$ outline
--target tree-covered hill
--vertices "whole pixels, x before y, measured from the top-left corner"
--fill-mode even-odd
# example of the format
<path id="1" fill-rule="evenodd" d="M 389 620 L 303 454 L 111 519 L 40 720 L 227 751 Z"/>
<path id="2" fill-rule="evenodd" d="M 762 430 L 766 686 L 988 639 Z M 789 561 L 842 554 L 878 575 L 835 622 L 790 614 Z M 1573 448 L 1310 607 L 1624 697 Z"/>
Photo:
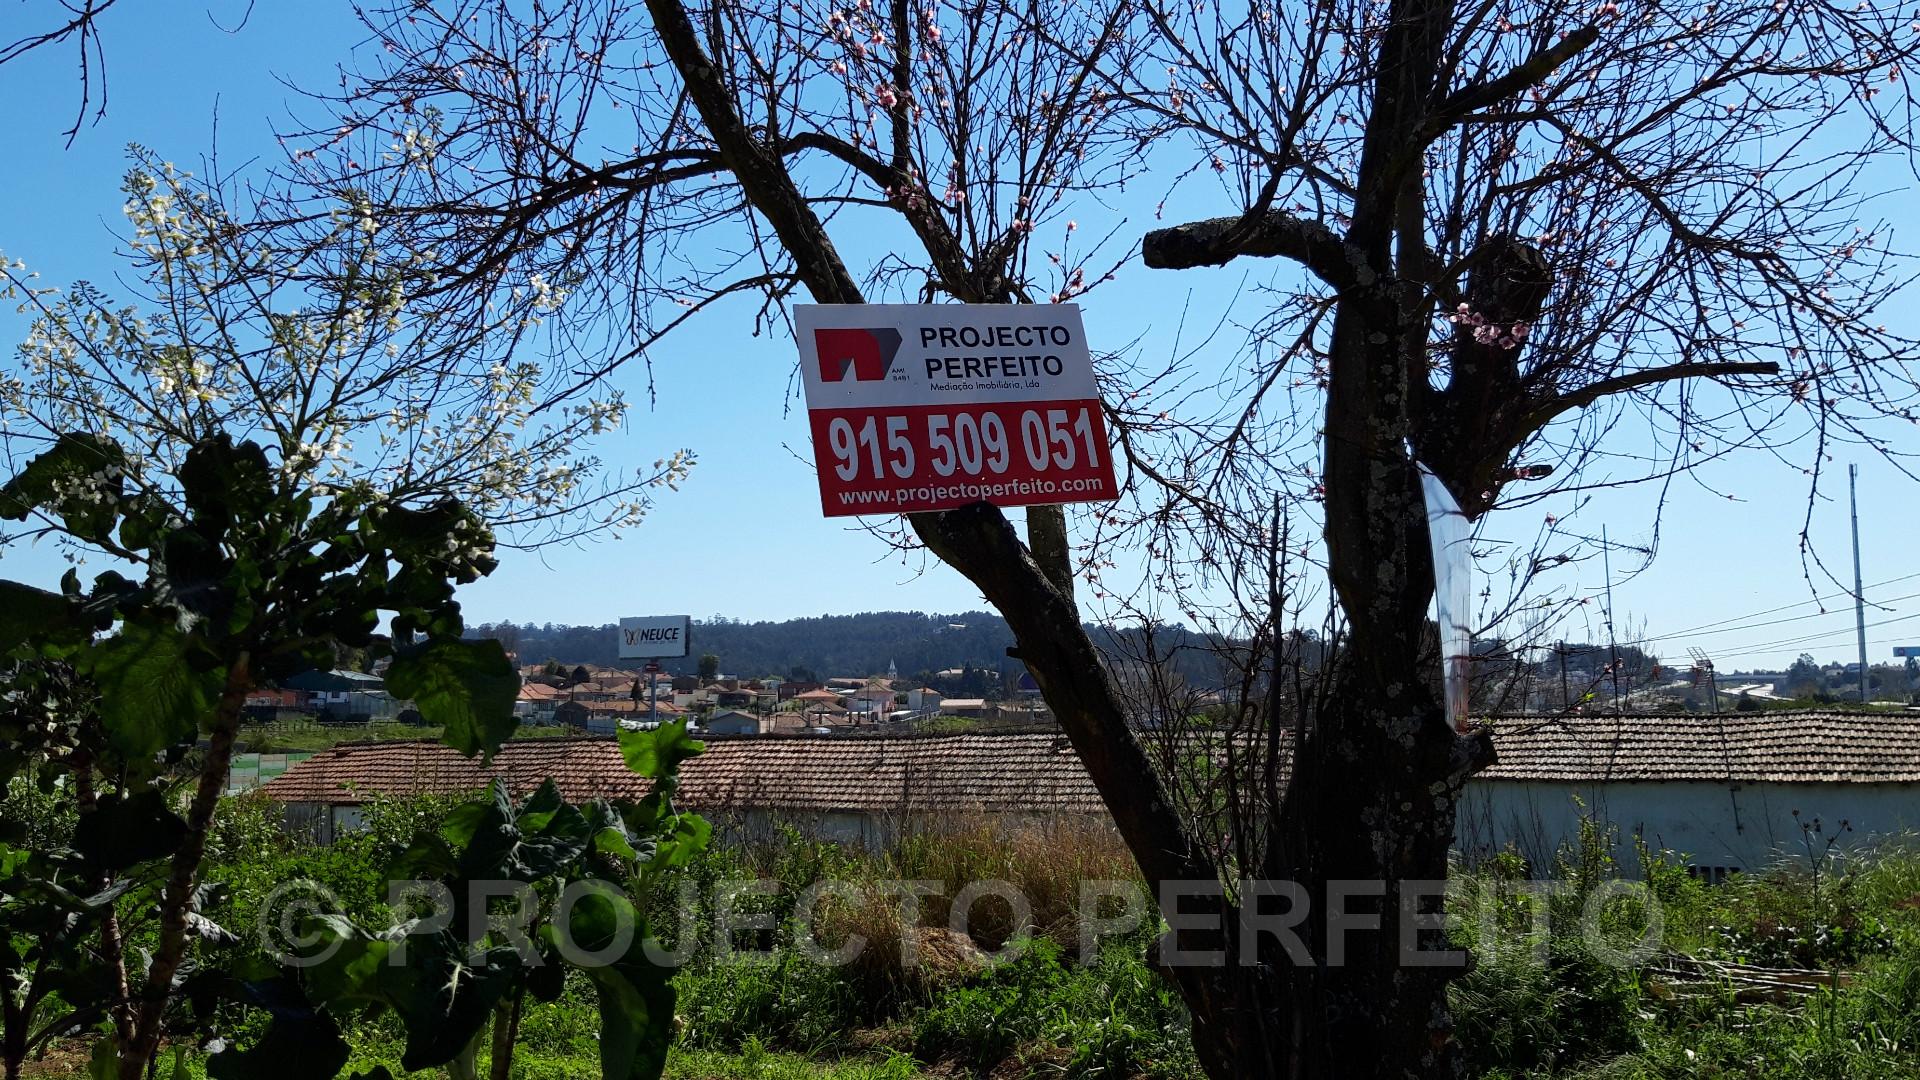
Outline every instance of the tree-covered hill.
<path id="1" fill-rule="evenodd" d="M 971 667 L 1000 672 L 1019 672 L 1020 665 L 1005 655 L 1014 638 L 1000 616 L 979 611 L 956 614 L 884 612 L 818 616 L 781 621 L 746 622 L 719 616 L 693 620 L 689 657 L 662 661 L 665 671 L 693 674 L 702 655 L 717 655 L 721 672 L 747 677 L 812 675 L 819 678 L 884 674 L 891 663 L 904 679 L 922 672 Z M 639 662 L 617 660 L 615 625 L 589 626 L 485 624 L 473 632 L 501 638 L 522 664 L 555 660 L 571 665 L 632 667 Z M 1199 645 L 1199 637 L 1181 628 L 1164 628 L 1155 634 L 1162 648 Z M 1212 665 L 1201 662 L 1200 650 L 1189 648 L 1179 655 L 1174 665 L 1195 678 Z M 1110 653 L 1134 653 L 1132 648 L 1115 650 L 1116 632 L 1095 630 L 1095 640 Z"/>

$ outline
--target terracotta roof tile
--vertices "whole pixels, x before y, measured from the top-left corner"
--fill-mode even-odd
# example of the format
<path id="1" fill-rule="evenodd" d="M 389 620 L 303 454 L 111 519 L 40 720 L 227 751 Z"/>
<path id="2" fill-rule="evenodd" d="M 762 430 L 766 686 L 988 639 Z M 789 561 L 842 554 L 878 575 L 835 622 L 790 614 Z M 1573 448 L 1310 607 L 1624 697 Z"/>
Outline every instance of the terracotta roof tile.
<path id="1" fill-rule="evenodd" d="M 705 753 L 683 765 L 678 802 L 692 809 L 771 807 L 798 810 L 941 811 L 996 811 L 1101 810 L 1098 794 L 1063 736 L 1022 734 L 949 736 L 933 738 L 714 738 Z M 306 760 L 263 786 L 269 796 L 283 802 L 359 803 L 372 794 L 450 793 L 480 789 L 498 775 L 519 795 L 551 775 L 569 800 L 589 797 L 636 798 L 645 794 L 647 783 L 626 769 L 614 740 L 602 738 L 551 738 L 508 742 L 489 768 L 436 742 L 344 743 Z"/>
<path id="2" fill-rule="evenodd" d="M 722 737 L 709 740 L 707 752 L 684 765 L 679 800 L 691 809 L 769 808 L 829 811 L 1100 811 L 1102 802 L 1064 735 L 1022 733 L 910 737 Z M 1491 781 L 1643 781 L 1920 783 L 1920 714 L 1735 713 L 1718 716 L 1578 716 L 1502 718 L 1494 723 L 1499 762 L 1480 776 Z M 264 786 L 267 795 L 285 802 L 360 802 L 368 795 L 478 790 L 502 775 L 517 794 L 530 791 L 550 775 L 569 799 L 642 797 L 648 784 L 627 770 L 612 738 L 551 738 L 509 741 L 488 768 L 436 742 L 344 743 L 300 763 Z"/>
<path id="3" fill-rule="evenodd" d="M 1499 762 L 1481 776 L 1507 780 L 1619 781 L 1846 782 L 1885 783 L 1920 782 L 1920 713 L 1738 712 L 1704 716 L 1603 715 L 1502 718 L 1494 722 Z"/>

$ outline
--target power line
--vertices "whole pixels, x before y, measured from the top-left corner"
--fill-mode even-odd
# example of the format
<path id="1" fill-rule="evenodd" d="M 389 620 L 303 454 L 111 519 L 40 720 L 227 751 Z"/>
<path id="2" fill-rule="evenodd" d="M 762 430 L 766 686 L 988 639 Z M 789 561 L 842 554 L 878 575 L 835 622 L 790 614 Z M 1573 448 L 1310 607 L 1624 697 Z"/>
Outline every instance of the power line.
<path id="1" fill-rule="evenodd" d="M 1819 642 L 1837 636 L 1855 633 L 1855 628 L 1849 628 L 1844 630 L 1830 631 L 1794 638 L 1790 638 L 1738 647 L 1727 648 L 1725 652 L 1732 653 L 1763 651 L 1775 651 L 1792 646 Z M 1920 619 L 1920 613 L 1911 614 L 1866 624 L 1867 627 L 1880 627 Z"/>
<path id="2" fill-rule="evenodd" d="M 1680 637 L 1721 626 L 1727 623 L 1785 611 L 1812 603 L 1845 597 L 1851 599 L 1852 592 L 1843 590 L 1838 592 L 1772 608 L 1729 617 L 1690 628 L 1658 635 L 1649 635 L 1645 640 L 1653 640 L 1663 637 Z M 1920 577 L 1920 573 L 1914 573 L 1875 583 L 1865 588 L 1874 589 Z M 1815 612 L 1805 617 L 1815 617 L 1832 612 Z"/>
<path id="3" fill-rule="evenodd" d="M 1688 637 L 1711 636 L 1719 634 L 1786 624 L 1846 613 L 1835 611 L 1824 611 L 1760 622 L 1728 627 L 1716 630 L 1709 630 L 1696 633 L 1685 633 L 1665 635 L 1667 637 Z M 1906 600 L 1920 598 L 1920 592 L 1873 602 L 1882 606 Z"/>

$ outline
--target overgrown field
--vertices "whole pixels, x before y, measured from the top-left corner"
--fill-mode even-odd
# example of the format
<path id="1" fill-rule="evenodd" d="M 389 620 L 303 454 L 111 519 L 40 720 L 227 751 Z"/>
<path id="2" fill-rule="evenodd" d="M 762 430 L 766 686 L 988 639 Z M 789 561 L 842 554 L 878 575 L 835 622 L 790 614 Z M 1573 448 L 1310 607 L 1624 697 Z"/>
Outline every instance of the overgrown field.
<path id="1" fill-rule="evenodd" d="M 1131 865 L 1109 832 L 1066 824 L 998 833 L 982 823 L 952 822 L 942 834 L 911 834 L 881 853 L 811 841 L 792 830 L 716 846 L 648 896 L 653 932 L 684 956 L 672 1077 L 889 1078 L 919 1076 L 1195 1077 L 1180 1003 L 1142 960 L 1154 926 L 1112 936 L 1082 956 L 1082 881 L 1132 883 Z M 1454 941 L 1476 957 L 1452 996 L 1460 1041 L 1474 1077 L 1920 1078 L 1920 850 L 1899 846 L 1844 861 L 1816 842 L 1809 868 L 1702 883 L 1672 854 L 1640 850 L 1630 875 L 1612 863 L 1610 838 L 1595 828 L 1552 867 L 1527 868 L 1512 856 L 1456 874 Z M 231 888 L 220 921 L 240 935 L 230 949 L 255 953 L 273 944 L 277 917 L 290 896 L 375 921 L 385 914 L 387 864 L 450 805 L 425 799 L 371 805 L 366 829 L 320 848 L 283 833 L 274 806 L 248 796 L 224 804 L 210 854 L 210 877 Z M 583 981 L 522 1016 L 513 1077 L 599 1077 L 595 1012 Z M 389 1017 L 361 1017 L 349 1029 L 356 1070 L 398 1061 L 401 1034 Z M 952 898 L 973 881 L 1007 881 L 1032 905 L 1023 919 L 1000 897 L 978 898 L 967 936 L 946 930 Z M 886 883 L 913 879 L 931 894 L 920 900 L 917 963 L 902 962 L 900 898 Z M 43 1077 L 85 1076 L 85 1047 L 69 1044 L 36 1068 Z M 6 812 L 52 831 L 64 826 L 16 790 Z M 182 1046 L 160 1075 L 203 1076 L 200 1050 Z M 1741 974 L 1755 968 L 1828 972 L 1771 976 L 1784 985 L 1756 986 Z M 709 930 L 724 905 L 734 925 L 760 924 L 719 941 Z M 847 963 L 828 956 L 852 936 L 867 942 Z M 733 893 L 741 881 L 778 882 L 778 892 Z M 807 886 L 829 880 L 848 884 L 811 894 Z M 811 949 L 790 946 L 804 924 Z M 324 889 L 288 889 L 305 878 Z M 234 1016 L 236 1035 L 255 1020 Z"/>

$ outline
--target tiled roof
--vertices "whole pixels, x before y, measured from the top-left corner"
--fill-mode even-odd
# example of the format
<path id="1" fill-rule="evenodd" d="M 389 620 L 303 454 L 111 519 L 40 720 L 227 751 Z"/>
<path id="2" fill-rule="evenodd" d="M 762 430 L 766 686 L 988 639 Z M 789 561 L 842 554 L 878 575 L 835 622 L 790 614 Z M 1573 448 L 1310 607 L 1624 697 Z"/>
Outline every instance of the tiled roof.
<path id="1" fill-rule="evenodd" d="M 684 764 L 679 797 L 690 809 L 775 808 L 796 810 L 1099 811 L 1102 803 L 1063 735 L 1020 733 L 940 736 L 713 738 L 706 753 Z M 1640 781 L 1920 783 L 1920 714 L 1732 713 L 1716 716 L 1583 716 L 1500 718 L 1494 730 L 1500 761 L 1478 779 L 1583 783 Z M 499 774 L 518 794 L 551 775 L 569 798 L 643 796 L 647 784 L 626 770 L 613 739 L 551 738 L 508 742 L 489 770 L 434 741 L 342 744 L 316 755 L 263 786 L 269 796 L 287 802 L 359 802 L 365 793 L 455 792 L 480 788 Z"/>
<path id="2" fill-rule="evenodd" d="M 1891 711 L 1884 713 L 1790 712 L 1728 713 L 1703 716 L 1602 715 L 1500 718 L 1494 722 L 1499 762 L 1481 776 L 1497 780 L 1810 782 L 1920 783 L 1920 714 Z"/>
<path id="3" fill-rule="evenodd" d="M 968 735 L 922 738 L 795 737 L 711 739 L 705 753 L 683 764 L 678 799 L 687 808 L 721 810 L 759 807 L 832 811 L 1099 811 L 1103 804 L 1063 736 L 1045 735 Z M 263 786 L 267 796 L 283 802 L 358 803 L 371 794 L 450 793 L 480 789 L 498 775 L 519 795 L 552 775 L 568 799 L 640 797 L 647 783 L 626 769 L 615 741 L 603 738 L 546 738 L 508 742 L 488 769 L 434 741 L 341 744 L 316 755 Z"/>
<path id="4" fill-rule="evenodd" d="M 603 738 L 542 738 L 508 741 L 487 767 L 476 758 L 466 758 L 437 741 L 343 743 L 320 752 L 263 786 L 269 797 L 284 802 L 361 802 L 371 795 L 445 794 L 480 790 L 500 776 L 517 795 L 529 792 L 551 776 L 567 799 L 579 802 L 599 795 L 615 799 L 644 797 L 649 784 L 626 768 L 615 740 Z"/>

